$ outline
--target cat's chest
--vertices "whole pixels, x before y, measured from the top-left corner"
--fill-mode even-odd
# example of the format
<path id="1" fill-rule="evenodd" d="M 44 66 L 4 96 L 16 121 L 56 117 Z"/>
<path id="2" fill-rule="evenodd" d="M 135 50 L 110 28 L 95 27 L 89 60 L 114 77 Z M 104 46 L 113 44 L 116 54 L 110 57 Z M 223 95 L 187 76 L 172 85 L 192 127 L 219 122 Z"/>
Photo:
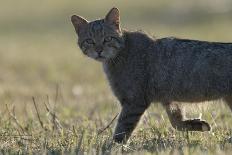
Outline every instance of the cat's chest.
<path id="1" fill-rule="evenodd" d="M 119 67 L 111 68 L 108 66 L 104 66 L 104 70 L 112 90 L 116 96 L 119 100 L 122 100 L 126 98 L 132 98 L 137 94 L 137 90 L 139 89 L 137 84 L 139 80 L 137 76 L 135 76 L 135 72 L 133 72 L 129 66 L 124 65 Z"/>

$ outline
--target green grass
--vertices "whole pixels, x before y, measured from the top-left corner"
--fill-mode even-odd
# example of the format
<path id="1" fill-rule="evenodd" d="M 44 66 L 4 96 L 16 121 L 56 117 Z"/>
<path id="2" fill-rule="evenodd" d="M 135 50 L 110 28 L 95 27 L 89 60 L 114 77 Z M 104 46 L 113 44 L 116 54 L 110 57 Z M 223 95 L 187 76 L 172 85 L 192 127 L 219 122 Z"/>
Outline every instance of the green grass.
<path id="1" fill-rule="evenodd" d="M 169 36 L 202 40 L 232 42 L 230 10 L 227 0 L 215 6 L 201 1 L 196 4 L 188 1 L 178 0 L 175 5 L 167 1 L 158 1 L 146 0 L 139 2 L 128 0 L 128 5 L 121 0 L 117 1 L 102 0 L 98 2 L 90 2 L 73 0 L 69 1 L 36 1 L 22 0 L 20 1 L 9 1 L 1 2 L 0 11 L 0 104 L 0 148 L 1 154 L 23 153 L 74 154 L 78 153 L 101 154 L 120 154 L 124 153 L 141 154 L 229 154 L 232 149 L 232 121 L 231 112 L 222 104 L 217 101 L 200 106 L 187 106 L 186 110 L 190 117 L 197 117 L 201 111 L 203 118 L 209 121 L 213 128 L 212 132 L 201 133 L 197 132 L 179 132 L 173 129 L 163 108 L 157 103 L 153 104 L 145 114 L 140 123 L 126 146 L 112 143 L 112 134 L 116 121 L 108 128 L 99 134 L 102 129 L 107 126 L 120 109 L 118 102 L 111 92 L 101 68 L 101 64 L 83 56 L 77 47 L 75 33 L 68 17 L 73 14 L 79 14 L 91 20 L 103 16 L 113 6 L 119 7 L 121 11 L 121 19 L 123 27 L 132 30 L 142 29 L 157 38 Z M 184 12 L 186 7 L 189 12 Z M 32 101 L 33 96 L 36 103 Z"/>

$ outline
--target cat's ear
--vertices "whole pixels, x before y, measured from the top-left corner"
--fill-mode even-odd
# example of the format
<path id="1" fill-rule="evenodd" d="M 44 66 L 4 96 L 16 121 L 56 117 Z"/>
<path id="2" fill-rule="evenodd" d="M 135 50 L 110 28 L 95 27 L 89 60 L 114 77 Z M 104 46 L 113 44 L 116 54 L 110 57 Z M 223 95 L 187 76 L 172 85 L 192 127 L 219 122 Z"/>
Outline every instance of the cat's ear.
<path id="1" fill-rule="evenodd" d="M 108 13 L 105 18 L 105 22 L 109 24 L 114 26 L 117 30 L 121 31 L 120 28 L 120 18 L 119 9 L 114 7 L 114 8 L 111 9 Z"/>
<path id="2" fill-rule="evenodd" d="M 71 15 L 71 20 L 73 25 L 75 29 L 77 34 L 79 34 L 80 30 L 82 27 L 87 25 L 88 23 L 88 21 L 82 17 L 81 16 L 73 15 L 72 17 Z"/>

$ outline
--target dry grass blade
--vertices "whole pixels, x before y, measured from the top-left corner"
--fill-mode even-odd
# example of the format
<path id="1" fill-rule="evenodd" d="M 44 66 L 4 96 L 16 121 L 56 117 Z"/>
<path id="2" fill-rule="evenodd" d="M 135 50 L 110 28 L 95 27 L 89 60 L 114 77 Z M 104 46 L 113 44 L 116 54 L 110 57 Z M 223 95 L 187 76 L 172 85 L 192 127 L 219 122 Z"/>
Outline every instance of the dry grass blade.
<path id="1" fill-rule="evenodd" d="M 57 83 L 56 88 L 55 98 L 54 105 L 54 109 L 58 101 L 59 93 L 59 85 Z"/>
<path id="2" fill-rule="evenodd" d="M 33 102 L 36 112 L 39 122 L 41 126 L 44 130 L 47 130 L 45 126 L 44 125 L 43 121 L 41 119 L 38 109 L 36 102 L 34 97 L 32 97 Z"/>
<path id="3" fill-rule="evenodd" d="M 76 152 L 76 154 L 80 154 L 81 150 L 80 152 L 81 148 L 81 147 L 83 140 L 85 132 L 85 130 L 83 130 L 81 134 L 81 136 L 77 145 Z"/>
<path id="4" fill-rule="evenodd" d="M 102 129 L 101 128 L 98 132 L 98 135 L 102 133 L 108 128 L 109 128 L 111 124 L 112 124 L 119 114 L 118 112 L 115 116 L 110 122 L 107 126 Z"/>
<path id="5" fill-rule="evenodd" d="M 50 115 L 52 119 L 51 118 L 54 128 L 59 130 L 61 132 L 63 128 L 61 124 L 60 123 L 60 122 L 57 117 L 55 113 L 56 112 L 51 111 L 47 104 L 45 102 L 44 104 L 45 106 L 47 111 Z"/>
<path id="6" fill-rule="evenodd" d="M 9 109 L 8 104 L 6 104 L 6 108 L 8 113 L 15 123 L 21 130 L 24 134 L 25 132 L 24 127 L 20 124 L 15 115 L 15 112 L 12 113 Z M 14 107 L 13 108 L 14 110 Z"/>

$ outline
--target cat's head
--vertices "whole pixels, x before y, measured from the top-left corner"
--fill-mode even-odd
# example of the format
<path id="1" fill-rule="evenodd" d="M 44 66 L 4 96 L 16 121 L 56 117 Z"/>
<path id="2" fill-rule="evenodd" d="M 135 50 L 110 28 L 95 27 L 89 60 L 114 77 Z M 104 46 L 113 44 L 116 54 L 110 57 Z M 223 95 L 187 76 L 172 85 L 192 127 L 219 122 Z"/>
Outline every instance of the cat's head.
<path id="1" fill-rule="evenodd" d="M 117 56 L 117 54 L 121 51 L 124 46 L 124 41 L 122 35 L 122 33 L 120 27 L 120 21 L 119 10 L 116 8 L 112 8 L 109 12 L 105 17 L 106 18 L 98 20 L 92 21 L 90 22 L 85 19 L 82 17 L 74 15 L 71 18 L 72 23 L 76 31 L 78 38 L 78 44 L 84 54 L 96 60 L 104 62 L 105 61 L 112 59 Z"/>

